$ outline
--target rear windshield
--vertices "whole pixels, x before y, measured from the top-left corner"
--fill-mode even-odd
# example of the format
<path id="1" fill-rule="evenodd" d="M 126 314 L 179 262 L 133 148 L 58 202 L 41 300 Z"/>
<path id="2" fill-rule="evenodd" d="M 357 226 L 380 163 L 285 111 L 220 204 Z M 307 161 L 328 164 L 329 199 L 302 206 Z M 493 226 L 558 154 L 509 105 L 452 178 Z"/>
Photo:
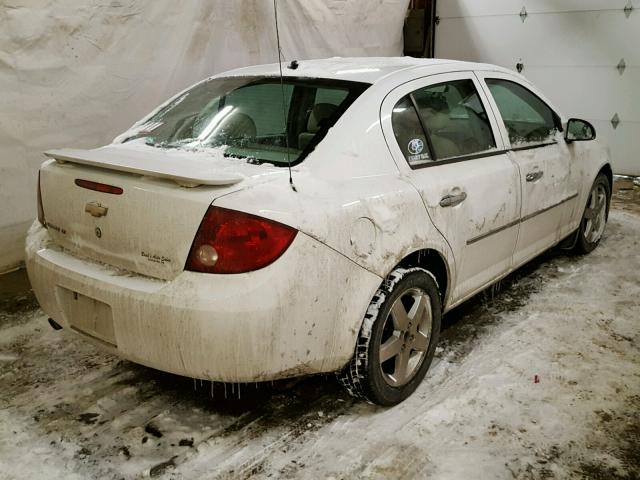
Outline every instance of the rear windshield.
<path id="1" fill-rule="evenodd" d="M 195 86 L 181 95 L 146 121 L 135 134 L 124 141 L 142 137 L 148 145 L 166 148 L 182 148 L 223 147 L 226 156 L 246 159 L 257 163 L 268 162 L 280 166 L 298 163 L 317 145 L 353 101 L 367 88 L 368 84 L 353 82 L 285 77 L 282 85 L 279 77 L 228 77 L 208 80 Z"/>

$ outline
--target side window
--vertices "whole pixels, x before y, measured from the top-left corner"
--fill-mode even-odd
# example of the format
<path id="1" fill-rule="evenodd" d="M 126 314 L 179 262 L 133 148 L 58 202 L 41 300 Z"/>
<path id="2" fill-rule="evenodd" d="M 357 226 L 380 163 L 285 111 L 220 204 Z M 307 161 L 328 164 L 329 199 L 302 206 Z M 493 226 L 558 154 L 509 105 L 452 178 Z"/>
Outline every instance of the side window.
<path id="1" fill-rule="evenodd" d="M 392 126 L 396 140 L 408 163 L 412 166 L 416 166 L 430 162 L 431 158 L 425 134 L 410 96 L 408 95 L 401 99 L 394 107 L 392 113 Z"/>
<path id="2" fill-rule="evenodd" d="M 415 91 L 400 101 L 393 110 L 392 122 L 395 135 L 400 147 L 411 165 L 480 153 L 496 148 L 495 141 L 487 114 L 471 79 L 463 79 L 432 85 Z"/>
<path id="3" fill-rule="evenodd" d="M 488 117 L 471 79 L 464 79 L 447 82 L 429 86 L 412 93 L 418 108 L 420 116 L 429 136 L 434 155 L 437 160 L 473 154 L 489 150 L 496 146 Z"/>
<path id="4" fill-rule="evenodd" d="M 508 132 L 512 147 L 527 146 L 532 144 L 547 143 L 552 142 L 556 131 L 561 130 L 559 119 L 550 107 L 534 94 L 524 87 L 515 82 L 499 79 L 486 79 L 486 83 L 496 103 Z"/>

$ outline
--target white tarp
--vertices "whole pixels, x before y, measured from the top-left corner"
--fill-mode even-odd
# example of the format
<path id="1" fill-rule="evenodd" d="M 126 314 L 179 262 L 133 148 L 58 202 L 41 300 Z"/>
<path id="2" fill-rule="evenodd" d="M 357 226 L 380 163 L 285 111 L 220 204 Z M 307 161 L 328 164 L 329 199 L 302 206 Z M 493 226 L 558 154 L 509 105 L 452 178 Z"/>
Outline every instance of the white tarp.
<path id="1" fill-rule="evenodd" d="M 240 66 L 277 61 L 273 4 L 271 0 L 236 1 L 214 0 L 192 0 L 179 2 L 164 0 L 0 0 L 0 272 L 18 263 L 22 258 L 24 232 L 35 215 L 35 189 L 38 165 L 44 160 L 41 151 L 61 147 L 94 147 L 107 143 L 162 101 L 183 88 L 211 74 Z M 280 34 L 283 53 L 288 60 L 339 56 L 389 56 L 402 54 L 402 25 L 409 0 L 382 0 L 363 2 L 340 0 L 278 0 Z"/>

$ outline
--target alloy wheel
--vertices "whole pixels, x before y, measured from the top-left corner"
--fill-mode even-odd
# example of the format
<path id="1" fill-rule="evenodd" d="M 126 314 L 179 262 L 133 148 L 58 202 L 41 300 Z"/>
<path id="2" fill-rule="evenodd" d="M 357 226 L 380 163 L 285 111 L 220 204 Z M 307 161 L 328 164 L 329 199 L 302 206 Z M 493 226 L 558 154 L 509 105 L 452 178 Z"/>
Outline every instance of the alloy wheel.
<path id="1" fill-rule="evenodd" d="M 384 380 L 390 385 L 396 387 L 406 384 L 413 378 L 418 371 L 424 359 L 429 346 L 431 336 L 432 314 L 430 298 L 426 292 L 417 288 L 411 288 L 402 293 L 394 302 L 385 321 L 379 352 L 380 367 L 382 371 Z"/>
<path id="2" fill-rule="evenodd" d="M 594 243 L 600 240 L 605 228 L 606 220 L 606 213 L 607 193 L 603 185 L 598 184 L 591 190 L 584 214 L 585 221 L 583 227 L 583 232 L 585 240 L 590 243 Z"/>

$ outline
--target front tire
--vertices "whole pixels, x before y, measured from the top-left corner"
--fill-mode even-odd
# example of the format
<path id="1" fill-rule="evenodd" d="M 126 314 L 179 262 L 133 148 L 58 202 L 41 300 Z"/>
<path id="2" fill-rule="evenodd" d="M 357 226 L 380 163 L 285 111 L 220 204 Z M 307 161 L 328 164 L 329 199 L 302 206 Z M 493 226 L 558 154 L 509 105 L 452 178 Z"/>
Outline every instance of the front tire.
<path id="1" fill-rule="evenodd" d="M 423 379 L 432 361 L 439 335 L 441 319 L 441 299 L 436 279 L 427 271 L 420 268 L 397 268 L 387 277 L 373 297 L 362 324 L 353 358 L 338 376 L 350 394 L 376 404 L 387 406 L 398 404 L 412 394 Z"/>
<path id="2" fill-rule="evenodd" d="M 596 178 L 589 194 L 585 208 L 577 234 L 577 241 L 574 249 L 576 253 L 583 254 L 589 253 L 597 247 L 603 235 L 608 217 L 611 194 L 611 188 L 607 176 L 601 173 Z"/>

